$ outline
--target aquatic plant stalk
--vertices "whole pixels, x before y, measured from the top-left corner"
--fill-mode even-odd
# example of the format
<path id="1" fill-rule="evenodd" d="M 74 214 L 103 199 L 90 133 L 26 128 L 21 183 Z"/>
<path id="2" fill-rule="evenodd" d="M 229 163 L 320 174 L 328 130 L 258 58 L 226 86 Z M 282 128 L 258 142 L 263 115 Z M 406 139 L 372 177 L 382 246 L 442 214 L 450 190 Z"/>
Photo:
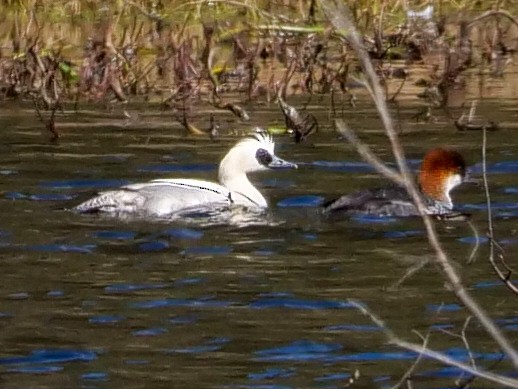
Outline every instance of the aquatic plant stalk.
<path id="1" fill-rule="evenodd" d="M 419 211 L 426 229 L 429 242 L 436 254 L 436 262 L 440 267 L 449 283 L 452 290 L 460 301 L 469 309 L 508 357 L 515 368 L 518 369 L 518 353 L 484 310 L 471 296 L 463 284 L 460 276 L 452 265 L 439 240 L 433 223 L 430 217 L 426 215 L 424 205 L 410 174 L 401 145 L 393 125 L 379 81 L 368 54 L 363 45 L 356 28 L 350 17 L 349 12 L 344 3 L 339 0 L 330 0 L 328 1 L 320 1 L 320 5 L 326 16 L 337 30 L 347 41 L 355 51 L 366 74 L 375 104 L 391 144 L 398 168 L 405 187 Z M 440 353 L 429 351 L 430 355 L 437 359 L 452 365 L 456 366 L 457 362 Z M 404 346 L 409 349 L 413 348 L 421 351 L 423 347 L 404 342 Z M 506 377 L 501 377 L 503 381 Z"/>
<path id="2" fill-rule="evenodd" d="M 495 246 L 501 249 L 498 245 L 494 238 L 493 220 L 491 206 L 491 198 L 487 176 L 486 149 L 487 151 L 487 131 L 484 126 L 482 130 L 483 135 L 482 154 L 482 165 L 483 181 L 486 199 L 486 205 L 488 224 L 488 229 L 487 233 L 489 241 L 489 261 L 499 279 L 507 286 L 507 288 L 516 294 L 518 294 L 518 289 L 511 279 L 512 271 L 504 261 L 503 255 L 499 255 L 508 274 L 504 274 L 495 261 Z"/>

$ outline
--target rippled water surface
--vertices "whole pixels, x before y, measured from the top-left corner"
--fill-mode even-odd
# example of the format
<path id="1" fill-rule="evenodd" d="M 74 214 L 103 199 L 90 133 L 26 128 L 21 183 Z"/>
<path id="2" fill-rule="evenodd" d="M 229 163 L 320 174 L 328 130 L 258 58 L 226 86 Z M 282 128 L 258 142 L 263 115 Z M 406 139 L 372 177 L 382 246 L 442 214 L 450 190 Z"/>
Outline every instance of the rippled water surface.
<path id="1" fill-rule="evenodd" d="M 430 254 L 420 221 L 358 217 L 342 220 L 323 219 L 318 208 L 322 201 L 355 189 L 383 184 L 383 180 L 348 146 L 325 128 L 305 145 L 294 145 L 288 136 L 276 138 L 278 155 L 302 164 L 297 171 L 270 172 L 253 177 L 272 205 L 265 216 L 237 214 L 223 223 L 197 214 L 184 221 L 119 220 L 105 217 L 76 215 L 65 210 L 101 190 L 153 178 L 192 177 L 216 179 L 218 161 L 240 136 L 233 130 L 251 127 L 228 122 L 217 141 L 180 136 L 166 115 L 158 111 L 141 111 L 137 122 L 125 123 L 121 112 L 69 112 L 61 120 L 63 137 L 58 144 L 49 144 L 31 110 L 4 109 L 1 114 L 0 176 L 0 267 L 3 277 L 0 286 L 0 383 L 8 388 L 172 388 L 344 388 L 353 380 L 352 388 L 385 388 L 396 383 L 417 358 L 415 354 L 387 345 L 382 331 L 348 302 L 350 298 L 366 304 L 403 338 L 420 342 L 413 330 L 431 334 L 431 346 L 465 363 L 470 357 L 457 335 L 469 314 L 447 290 L 433 265 L 427 266 L 397 287 L 393 287 L 411 266 Z M 517 300 L 496 279 L 488 263 L 485 230 L 485 198 L 480 186 L 467 185 L 454 193 L 454 199 L 479 228 L 481 246 L 472 265 L 465 263 L 477 239 L 466 223 L 437 223 L 439 234 L 469 289 L 515 343 L 518 338 Z M 489 134 L 488 160 L 497 236 L 512 262 L 518 246 L 516 231 L 518 212 L 518 145 L 516 100 L 488 101 L 480 106 L 480 112 L 508 124 L 499 132 Z M 440 116 L 435 123 L 417 124 L 410 119 L 416 107 L 399 110 L 404 126 L 402 139 L 412 168 L 417 169 L 422 155 L 430 146 L 449 145 L 465 154 L 474 177 L 481 175 L 481 132 L 458 132 Z M 371 108 L 361 105 L 346 117 L 383 159 L 391 161 L 388 143 Z M 512 369 L 474 320 L 466 332 L 478 365 L 506 373 Z M 453 387 L 461 372 L 425 359 L 415 372 L 414 385 L 423 388 Z M 281 119 L 275 107 L 256 107 L 257 124 Z M 321 118 L 327 118 L 327 107 L 311 106 Z M 496 387 L 478 380 L 471 387 Z"/>

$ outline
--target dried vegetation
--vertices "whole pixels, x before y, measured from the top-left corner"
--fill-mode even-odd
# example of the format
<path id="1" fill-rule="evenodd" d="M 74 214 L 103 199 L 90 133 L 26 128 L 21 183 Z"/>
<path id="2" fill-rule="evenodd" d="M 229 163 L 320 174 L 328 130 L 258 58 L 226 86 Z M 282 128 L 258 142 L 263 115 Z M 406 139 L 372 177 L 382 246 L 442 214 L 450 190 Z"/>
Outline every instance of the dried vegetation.
<path id="1" fill-rule="evenodd" d="M 318 2 L 313 0 L 197 1 L 160 0 L 68 1 L 4 0 L 0 5 L 0 38 L 2 42 L 0 61 L 0 99 L 33 100 L 40 116 L 55 137 L 59 136 L 53 121 L 62 104 L 87 102 L 104 104 L 113 102 L 142 101 L 160 102 L 165 108 L 174 110 L 176 118 L 189 129 L 192 105 L 201 102 L 209 104 L 217 110 L 227 110 L 243 121 L 250 119 L 245 104 L 261 99 L 272 100 L 280 95 L 281 109 L 292 94 L 330 95 L 335 116 L 337 103 L 355 105 L 354 89 L 363 76 L 348 42 L 329 25 Z M 497 77 L 502 75 L 518 45 L 518 23 L 513 14 L 518 6 L 512 2 L 501 1 L 457 2 L 413 2 L 394 0 L 346 1 L 361 32 L 363 41 L 386 90 L 386 98 L 393 102 L 405 84 L 409 69 L 415 64 L 426 64 L 428 75 L 419 81 L 429 109 L 448 106 L 449 91 L 463 86 L 463 75 L 467 69 L 474 68 Z M 285 123 L 293 125 L 297 141 L 319 128 L 309 113 L 299 112 L 297 117 L 288 117 Z M 391 96 L 388 90 L 389 78 L 401 83 Z M 307 123 L 308 128 L 301 128 L 294 123 Z M 283 113 L 297 111 L 283 107 Z"/>

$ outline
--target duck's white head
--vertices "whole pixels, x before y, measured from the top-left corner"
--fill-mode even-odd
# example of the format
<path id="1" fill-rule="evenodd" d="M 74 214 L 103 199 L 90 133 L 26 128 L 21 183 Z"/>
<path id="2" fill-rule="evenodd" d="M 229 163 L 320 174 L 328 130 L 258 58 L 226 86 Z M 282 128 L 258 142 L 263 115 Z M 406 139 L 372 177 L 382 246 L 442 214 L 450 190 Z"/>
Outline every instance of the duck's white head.
<path id="1" fill-rule="evenodd" d="M 293 168 L 297 168 L 296 164 L 284 160 L 276 156 L 274 150 L 275 144 L 271 136 L 264 132 L 259 132 L 250 137 L 239 141 L 227 154 L 220 163 L 219 172 L 219 180 L 223 183 L 235 177 L 250 173 L 264 171 L 271 169 Z"/>

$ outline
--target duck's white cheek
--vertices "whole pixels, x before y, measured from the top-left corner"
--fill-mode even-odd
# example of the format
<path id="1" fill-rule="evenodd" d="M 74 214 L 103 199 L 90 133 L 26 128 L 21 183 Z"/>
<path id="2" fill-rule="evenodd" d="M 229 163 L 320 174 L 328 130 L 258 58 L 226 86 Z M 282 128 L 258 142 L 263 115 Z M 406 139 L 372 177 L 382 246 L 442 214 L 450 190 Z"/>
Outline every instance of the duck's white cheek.
<path id="1" fill-rule="evenodd" d="M 462 183 L 462 176 L 458 174 L 456 174 L 451 176 L 447 178 L 446 186 L 447 192 L 451 191 L 454 188 Z"/>
<path id="2" fill-rule="evenodd" d="M 263 165 L 259 165 L 255 170 L 256 171 L 267 171 L 272 170 L 268 167 Z"/>
<path id="3" fill-rule="evenodd" d="M 248 173 L 264 171 L 264 170 L 268 170 L 268 168 L 258 162 L 259 161 L 254 160 L 253 161 L 249 161 L 243 165 L 245 167 L 245 171 Z"/>

